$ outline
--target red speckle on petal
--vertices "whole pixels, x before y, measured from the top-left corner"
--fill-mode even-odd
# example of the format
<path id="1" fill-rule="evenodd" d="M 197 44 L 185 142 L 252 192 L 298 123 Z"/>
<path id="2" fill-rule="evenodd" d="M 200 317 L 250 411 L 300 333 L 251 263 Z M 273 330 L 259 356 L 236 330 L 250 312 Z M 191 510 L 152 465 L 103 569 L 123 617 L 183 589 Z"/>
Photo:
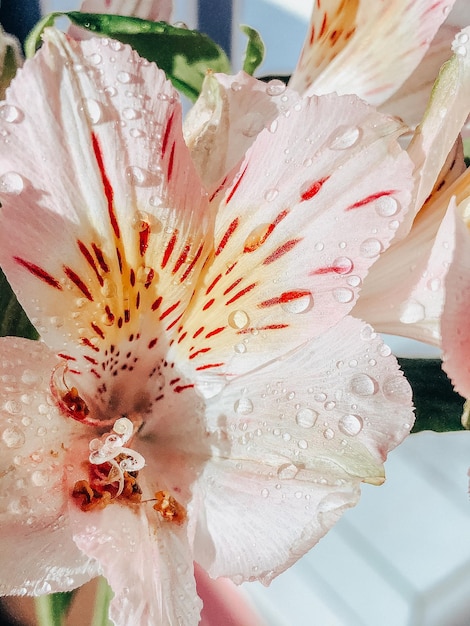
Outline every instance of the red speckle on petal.
<path id="1" fill-rule="evenodd" d="M 194 353 L 190 355 L 189 354 L 189 359 L 193 359 L 197 356 L 201 354 L 203 354 L 208 352 L 212 349 L 209 347 L 204 348 L 200 349 Z"/>
<path id="2" fill-rule="evenodd" d="M 101 249 L 94 243 L 91 244 L 97 260 L 100 267 L 105 273 L 109 273 L 109 267 L 106 262 L 104 258 L 104 255 Z"/>
<path id="3" fill-rule="evenodd" d="M 168 165 L 168 180 L 170 180 L 172 176 L 174 163 L 175 145 L 175 143 L 173 143 L 170 154 Z"/>
<path id="4" fill-rule="evenodd" d="M 204 336 L 207 338 L 209 338 L 222 332 L 226 329 L 226 326 L 222 327 L 220 327 L 215 329 L 211 331 Z"/>
<path id="5" fill-rule="evenodd" d="M 162 297 L 160 295 L 153 303 L 151 306 L 151 309 L 155 311 L 156 310 L 160 307 L 162 301 Z"/>
<path id="6" fill-rule="evenodd" d="M 84 337 L 83 336 L 80 340 L 80 343 L 85 346 L 90 348 L 96 352 L 99 352 L 99 348 L 92 343 L 88 338 Z"/>
<path id="7" fill-rule="evenodd" d="M 180 301 L 177 301 L 168 308 L 161 314 L 159 319 L 162 320 L 165 318 L 177 308 L 180 303 Z"/>
<path id="8" fill-rule="evenodd" d="M 148 348 L 151 349 L 156 345 L 158 341 L 158 337 L 156 337 L 151 340 L 150 340 L 148 344 Z"/>
<path id="9" fill-rule="evenodd" d="M 203 250 L 204 244 L 201 244 L 196 254 L 191 262 L 181 277 L 180 280 L 181 283 L 184 282 L 191 272 L 195 266 L 199 259 L 201 255 Z"/>
<path id="10" fill-rule="evenodd" d="M 393 190 L 386 190 L 388 191 L 379 192 L 370 195 L 355 203 L 351 205 L 344 210 L 348 211 L 362 207 L 380 198 L 385 196 L 389 196 L 397 192 Z"/>
<path id="11" fill-rule="evenodd" d="M 147 222 L 143 222 L 139 231 L 139 251 L 141 256 L 145 256 L 144 255 L 148 247 L 149 238 L 150 232 L 150 226 Z"/>
<path id="12" fill-rule="evenodd" d="M 90 252 L 83 242 L 77 240 L 78 245 L 81 252 L 84 257 L 93 270 L 97 278 L 100 285 L 103 286 L 104 282 L 103 278 L 99 272 L 94 259 Z"/>
<path id="13" fill-rule="evenodd" d="M 218 363 L 214 363 L 202 365 L 195 368 L 197 372 L 198 371 L 201 371 L 212 368 L 220 367 L 224 365 L 224 362 L 220 362 Z"/>
<path id="14" fill-rule="evenodd" d="M 194 384 L 186 384 L 188 385 L 178 386 L 174 387 L 173 390 L 174 392 L 179 393 L 187 389 L 194 388 Z"/>
<path id="15" fill-rule="evenodd" d="M 226 204 L 228 204 L 229 203 L 236 192 L 247 170 L 247 165 L 239 177 L 237 181 L 230 192 L 226 200 Z"/>
<path id="16" fill-rule="evenodd" d="M 51 275 L 39 266 L 29 262 L 19 257 L 14 256 L 14 259 L 17 263 L 29 271 L 33 275 L 55 289 L 62 290 L 62 285 Z"/>
<path id="17" fill-rule="evenodd" d="M 320 39 L 323 36 L 326 30 L 327 22 L 327 15 L 325 12 L 323 19 L 319 35 Z"/>
<path id="18" fill-rule="evenodd" d="M 324 184 L 329 178 L 329 175 L 323 178 L 316 181 L 301 194 L 301 201 L 305 201 L 309 200 L 315 196 L 321 189 Z"/>
<path id="19" fill-rule="evenodd" d="M 219 274 L 212 282 L 209 286 L 206 291 L 206 295 L 208 295 L 212 290 L 220 279 L 222 278 L 222 274 Z"/>
<path id="20" fill-rule="evenodd" d="M 193 338 L 196 338 L 198 336 L 204 331 L 204 327 L 200 327 L 193 335 Z"/>
<path id="21" fill-rule="evenodd" d="M 223 293 L 223 295 L 226 295 L 236 287 L 243 279 L 243 277 L 242 277 L 240 278 L 239 278 L 230 285 Z"/>
<path id="22" fill-rule="evenodd" d="M 131 268 L 129 274 L 130 282 L 131 286 L 135 286 L 135 273 L 134 269 Z"/>
<path id="23" fill-rule="evenodd" d="M 174 112 L 172 112 L 168 120 L 163 137 L 162 142 L 162 155 L 164 155 L 166 151 L 174 119 Z"/>
<path id="24" fill-rule="evenodd" d="M 93 321 L 91 324 L 92 329 L 103 339 L 104 339 L 105 335 L 101 328 L 96 324 Z"/>
<path id="25" fill-rule="evenodd" d="M 204 305 L 202 310 L 204 311 L 208 309 L 212 306 L 215 301 L 215 299 L 211 299 Z"/>
<path id="26" fill-rule="evenodd" d="M 191 248 L 190 244 L 186 244 L 186 245 L 180 255 L 172 271 L 172 274 L 175 274 L 186 260 Z"/>

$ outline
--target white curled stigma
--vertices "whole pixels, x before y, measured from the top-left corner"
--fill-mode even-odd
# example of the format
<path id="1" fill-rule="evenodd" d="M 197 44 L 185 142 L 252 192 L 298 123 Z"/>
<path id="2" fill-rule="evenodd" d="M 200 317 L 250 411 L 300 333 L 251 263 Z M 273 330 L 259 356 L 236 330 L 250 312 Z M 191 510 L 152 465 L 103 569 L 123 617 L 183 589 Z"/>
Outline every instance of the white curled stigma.
<path id="1" fill-rule="evenodd" d="M 125 484 L 124 477 L 124 472 L 136 472 L 142 469 L 145 465 L 145 460 L 143 456 L 130 448 L 125 447 L 125 445 L 133 435 L 133 423 L 127 417 L 121 417 L 114 424 L 112 433 L 100 439 L 96 438 L 91 441 L 89 445 L 90 453 L 89 458 L 89 462 L 96 465 L 100 465 L 107 462 L 111 464 L 114 470 L 110 474 L 109 478 L 113 481 L 119 481 L 119 486 L 118 491 L 114 497 L 118 497 L 122 492 Z M 126 456 L 118 462 L 115 458 L 122 455 Z"/>

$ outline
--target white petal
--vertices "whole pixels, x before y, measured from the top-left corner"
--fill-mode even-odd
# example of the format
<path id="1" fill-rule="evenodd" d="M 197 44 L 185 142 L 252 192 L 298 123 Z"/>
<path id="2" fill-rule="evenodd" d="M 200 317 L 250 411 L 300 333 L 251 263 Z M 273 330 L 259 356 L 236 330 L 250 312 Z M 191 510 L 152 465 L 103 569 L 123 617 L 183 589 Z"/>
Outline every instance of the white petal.
<path id="1" fill-rule="evenodd" d="M 408 433 L 412 425 L 411 391 L 394 358 L 368 325 L 349 317 L 317 339 L 307 343 L 291 354 L 232 382 L 208 404 L 208 427 L 227 438 L 228 453 L 209 460 L 196 486 L 205 510 L 200 519 L 201 536 L 197 536 L 196 560 L 213 576 L 231 576 L 236 582 L 256 577 L 267 581 L 294 562 L 325 534 L 345 509 L 355 504 L 359 496 L 359 483 L 364 481 L 380 484 L 383 480 L 383 462 L 389 450 L 395 447 Z"/>
<path id="2" fill-rule="evenodd" d="M 69 497 L 69 465 L 76 450 L 74 444 L 82 427 L 69 423 L 60 415 L 48 390 L 50 372 L 58 361 L 42 343 L 9 337 L 0 339 L 1 360 L 0 365 L 0 453 L 0 513 L 1 527 L 0 544 L 4 566 L 0 578 L 0 594 L 36 595 L 72 589 L 97 575 L 96 564 L 78 551 L 73 541 L 67 510 L 67 501 Z"/>

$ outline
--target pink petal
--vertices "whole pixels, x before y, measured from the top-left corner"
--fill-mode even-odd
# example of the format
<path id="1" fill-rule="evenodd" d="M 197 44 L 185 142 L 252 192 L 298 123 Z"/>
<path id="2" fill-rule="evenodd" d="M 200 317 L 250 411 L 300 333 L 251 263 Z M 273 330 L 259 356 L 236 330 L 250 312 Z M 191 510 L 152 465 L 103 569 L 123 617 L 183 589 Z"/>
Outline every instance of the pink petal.
<path id="1" fill-rule="evenodd" d="M 229 76 L 222 74 L 208 74 L 204 82 L 202 91 L 194 106 L 189 111 L 184 123 L 184 134 L 194 162 L 203 182 L 210 194 L 214 192 L 224 177 L 238 164 L 261 131 L 269 126 L 280 113 L 289 109 L 299 100 L 299 96 L 278 80 L 273 80 L 267 83 L 254 79 L 242 71 L 234 76 Z"/>
<path id="2" fill-rule="evenodd" d="M 205 512 L 200 515 L 200 534 L 196 535 L 196 560 L 213 576 L 229 576 L 236 582 L 249 579 L 260 579 L 266 583 L 294 562 L 320 539 L 338 519 L 344 510 L 358 502 L 361 481 L 381 484 L 384 479 L 382 463 L 387 455 L 408 433 L 412 424 L 411 391 L 388 347 L 384 345 L 368 325 L 348 316 L 336 326 L 288 355 L 248 375 L 233 379 L 218 396 L 208 403 L 208 429 L 225 439 L 229 453 L 216 455 L 207 463 L 195 489 L 195 498 L 199 496 Z"/>
<path id="3" fill-rule="evenodd" d="M 83 377 L 91 395 L 102 376 L 111 376 L 110 370 L 130 369 L 137 358 L 141 372 L 136 376 L 148 376 L 149 367 L 155 367 L 155 347 L 159 336 L 176 324 L 193 292 L 192 279 L 203 261 L 209 223 L 207 199 L 193 166 L 181 133 L 181 110 L 176 93 L 155 65 L 139 58 L 129 47 L 102 38 L 76 44 L 57 32 L 50 30 L 43 48 L 19 73 L 0 112 L 0 131 L 8 143 L 0 158 L 0 188 L 2 224 L 0 235 L 0 263 L 26 311 L 48 345 L 62 354 Z M 110 362 L 115 345 L 129 344 L 114 367 Z M 127 361 L 123 356 L 133 352 Z"/>
<path id="4" fill-rule="evenodd" d="M 408 149 L 409 154 L 415 165 L 415 174 L 418 180 L 415 196 L 415 211 L 409 213 L 405 226 L 410 226 L 415 214 L 421 207 L 433 188 L 439 173 L 453 145 L 465 122 L 470 111 L 470 47 L 467 42 L 470 36 L 470 26 L 455 37 L 453 45 L 454 55 L 443 67 L 432 91 L 431 97 L 424 117 L 417 129 Z"/>
<path id="5" fill-rule="evenodd" d="M 339 93 L 354 93 L 374 104 L 381 104 L 396 91 L 417 66 L 423 57 L 431 41 L 453 4 L 453 0 L 439 0 L 431 5 L 428 0 L 391 0 L 386 3 L 381 2 L 371 3 L 365 0 L 344 3 L 340 0 L 316 0 L 313 11 L 310 26 L 298 64 L 290 83 L 291 87 L 302 93 L 317 94 L 335 91 Z"/>
<path id="6" fill-rule="evenodd" d="M 445 24 L 438 31 L 424 57 L 414 71 L 397 91 L 381 107 L 384 111 L 402 118 L 409 126 L 414 127 L 421 121 L 429 99 L 433 85 L 443 63 L 449 59 L 451 43 L 459 29 Z"/>
<path id="7" fill-rule="evenodd" d="M 152 510 L 152 503 L 147 503 L 148 511 L 144 511 L 144 505 L 137 510 L 121 506 L 110 506 L 99 512 L 81 512 L 73 504 L 70 511 L 73 521 L 75 542 L 83 553 L 99 562 L 102 572 L 112 587 L 114 594 L 110 607 L 110 617 L 116 626 L 147 626 L 151 624 L 193 626 L 198 623 L 201 604 L 196 592 L 191 551 L 185 529 L 166 522 L 159 522 L 157 513 Z"/>
<path id="8" fill-rule="evenodd" d="M 351 309 L 368 269 L 388 246 L 403 217 L 410 199 L 410 164 L 405 154 L 401 153 L 395 140 L 396 122 L 378 114 L 354 96 L 342 97 L 332 95 L 298 102 L 276 119 L 269 129 L 260 133 L 241 166 L 239 175 L 228 188 L 222 187 L 212 201 L 219 205 L 215 229 L 214 251 L 207 262 L 187 316 L 182 320 L 178 339 L 171 351 L 180 362 L 187 362 L 201 380 L 222 369 L 227 376 L 245 372 L 295 347 L 331 327 Z"/>
<path id="9" fill-rule="evenodd" d="M 195 569 L 198 593 L 203 601 L 203 606 L 201 617 L 200 626 L 262 626 L 261 618 L 256 614 L 243 594 L 230 580 L 221 578 L 214 580 L 209 577 L 202 569 L 195 564 Z"/>
<path id="10" fill-rule="evenodd" d="M 71 426 L 59 413 L 49 391 L 49 372 L 57 365 L 57 360 L 43 344 L 13 337 L 0 339 L 1 362 L 0 413 L 1 487 L 0 491 L 1 549 L 4 567 L 0 576 L 0 593 L 12 595 L 35 595 L 73 589 L 97 575 L 97 566 L 77 550 L 72 538 L 67 509 L 70 453 L 73 440 Z M 79 436 L 80 430 L 78 426 L 75 437 Z"/>
<path id="11" fill-rule="evenodd" d="M 454 230 L 451 242 L 453 250 L 453 258 L 445 282 L 446 298 L 441 323 L 443 358 L 443 368 L 451 379 L 457 391 L 466 398 L 470 397 L 470 368 L 469 364 L 470 330 L 468 311 L 470 299 L 470 238 L 468 227 L 455 210 L 449 213 L 448 220 Z M 465 203 L 468 212 L 468 197 Z"/>

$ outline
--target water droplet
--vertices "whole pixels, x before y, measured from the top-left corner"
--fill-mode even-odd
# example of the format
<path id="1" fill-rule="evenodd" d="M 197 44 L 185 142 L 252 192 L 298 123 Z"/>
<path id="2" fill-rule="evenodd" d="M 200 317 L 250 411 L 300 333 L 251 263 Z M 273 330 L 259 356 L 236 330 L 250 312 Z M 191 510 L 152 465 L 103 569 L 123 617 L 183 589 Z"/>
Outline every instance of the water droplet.
<path id="1" fill-rule="evenodd" d="M 39 426 L 37 429 L 36 434 L 41 437 L 45 436 L 47 433 L 47 429 L 43 426 Z"/>
<path id="2" fill-rule="evenodd" d="M 338 128 L 335 133 L 335 136 L 330 145 L 330 148 L 334 150 L 344 150 L 349 148 L 355 145 L 359 139 L 361 134 L 360 128 L 356 127 L 348 127 L 344 126 Z"/>
<path id="3" fill-rule="evenodd" d="M 248 398 L 247 397 L 243 397 L 241 398 L 235 402 L 234 407 L 235 411 L 239 414 L 245 415 L 248 414 L 252 413 L 253 409 L 253 405 L 252 401 Z"/>
<path id="4" fill-rule="evenodd" d="M 319 392 L 321 393 L 316 393 L 314 396 L 314 400 L 317 402 L 325 402 L 327 396 L 325 393 Z"/>
<path id="5" fill-rule="evenodd" d="M 345 288 L 338 288 L 333 291 L 334 298 L 335 298 L 337 302 L 342 303 L 347 303 L 351 302 L 354 298 L 354 293 L 351 289 Z"/>
<path id="6" fill-rule="evenodd" d="M 45 486 L 47 485 L 49 481 L 49 477 L 47 473 L 43 471 L 39 470 L 37 470 L 32 473 L 31 478 L 32 481 L 34 485 L 39 486 Z"/>
<path id="7" fill-rule="evenodd" d="M 346 257 L 337 257 L 333 262 L 332 266 L 335 273 L 343 275 L 349 273 L 353 270 L 354 266 L 353 262 L 350 258 Z"/>
<path id="8" fill-rule="evenodd" d="M 263 498 L 267 498 L 269 495 L 269 490 L 267 488 L 263 488 L 261 491 L 261 495 Z"/>
<path id="9" fill-rule="evenodd" d="M 285 463 L 278 468 L 277 473 L 278 477 L 283 480 L 287 480 L 294 479 L 299 472 L 299 468 L 295 465 L 291 463 Z"/>
<path id="10" fill-rule="evenodd" d="M 130 166 L 126 168 L 126 176 L 129 182 L 134 185 L 139 186 L 144 186 L 146 182 L 146 175 L 144 171 L 140 167 L 136 166 Z"/>
<path id="11" fill-rule="evenodd" d="M 119 71 L 116 77 L 119 82 L 123 84 L 129 84 L 131 80 L 131 76 L 128 72 L 124 71 Z"/>
<path id="12" fill-rule="evenodd" d="M 328 428 L 324 430 L 323 435 L 325 439 L 330 440 L 334 438 L 334 431 L 330 428 Z"/>
<path id="13" fill-rule="evenodd" d="M 24 189 L 25 185 L 24 180 L 21 175 L 15 172 L 11 171 L 4 174 L 0 177 L 0 192 L 1 192 L 13 195 L 19 195 Z"/>
<path id="14" fill-rule="evenodd" d="M 247 327 L 249 323 L 249 318 L 245 311 L 237 310 L 230 313 L 228 317 L 228 322 L 231 327 L 238 330 L 243 329 Z"/>
<path id="15" fill-rule="evenodd" d="M 362 418 L 358 415 L 351 414 L 347 414 L 342 417 L 339 421 L 338 427 L 340 431 L 346 435 L 350 436 L 354 436 L 358 435 L 361 431 L 363 427 L 363 422 Z"/>
<path id="16" fill-rule="evenodd" d="M 279 194 L 279 190 L 275 188 L 270 188 L 272 189 L 269 189 L 265 192 L 264 197 L 267 202 L 270 202 L 274 200 Z"/>
<path id="17" fill-rule="evenodd" d="M 242 120 L 243 127 L 241 133 L 247 137 L 253 137 L 259 134 L 263 130 L 264 126 L 264 119 L 262 115 L 258 112 L 251 112 L 246 114 Z"/>
<path id="18" fill-rule="evenodd" d="M 116 286 L 114 282 L 111 279 L 105 278 L 101 290 L 102 295 L 106 298 L 111 298 L 115 296 L 117 292 Z"/>
<path id="19" fill-rule="evenodd" d="M 242 89 L 242 85 L 238 82 L 237 81 L 233 81 L 231 85 L 231 87 L 232 91 L 237 92 L 241 90 Z"/>
<path id="20" fill-rule="evenodd" d="M 117 95 L 117 89 L 113 87 L 107 87 L 104 89 L 104 93 L 111 97 L 113 97 Z"/>
<path id="21" fill-rule="evenodd" d="M 469 36 L 466 32 L 461 32 L 457 34 L 452 43 L 452 50 L 456 55 L 464 57 L 467 53 L 467 45 L 469 40 Z"/>
<path id="22" fill-rule="evenodd" d="M 12 105 L 6 104 L 0 105 L 0 118 L 9 123 L 17 123 L 21 122 L 24 116 L 22 111 L 17 107 Z"/>
<path id="23" fill-rule="evenodd" d="M 26 427 L 30 425 L 32 422 L 31 418 L 28 416 L 23 416 L 21 420 L 22 424 Z"/>
<path id="24" fill-rule="evenodd" d="M 281 306 L 283 310 L 289 313 L 298 314 L 304 313 L 310 310 L 313 306 L 314 302 L 312 294 L 309 292 L 294 292 L 296 297 L 290 297 L 291 293 L 283 293 L 281 296 Z"/>
<path id="25" fill-rule="evenodd" d="M 324 404 L 324 406 L 325 410 L 330 411 L 334 409 L 336 405 L 337 404 L 333 401 L 329 401 Z"/>
<path id="26" fill-rule="evenodd" d="M 360 335 L 363 340 L 368 341 L 375 339 L 377 335 L 373 328 L 370 324 L 365 324 L 361 330 Z M 357 362 L 356 360 L 356 364 L 357 366 Z"/>
<path id="27" fill-rule="evenodd" d="M 376 200 L 375 205 L 375 209 L 378 214 L 383 217 L 390 217 L 398 213 L 400 209 L 400 207 L 397 201 L 394 197 L 390 196 L 382 196 Z"/>
<path id="28" fill-rule="evenodd" d="M 18 428 L 13 426 L 5 429 L 2 434 L 2 439 L 5 444 L 8 448 L 18 448 L 22 447 L 25 442 L 25 436 L 23 431 Z"/>
<path id="29" fill-rule="evenodd" d="M 404 304 L 404 305 L 400 315 L 400 321 L 405 324 L 411 324 L 419 322 L 425 319 L 425 309 L 423 305 L 415 300 L 410 300 Z"/>
<path id="30" fill-rule="evenodd" d="M 31 385 L 35 385 L 42 380 L 42 377 L 37 373 L 31 370 L 27 369 L 22 373 L 21 380 L 24 384 L 29 386 Z"/>
<path id="31" fill-rule="evenodd" d="M 351 392 L 355 395 L 360 396 L 370 396 L 375 394 L 378 390 L 378 383 L 373 378 L 366 374 L 362 373 L 363 374 L 358 374 L 352 377 L 350 383 L 349 387 Z"/>
<path id="32" fill-rule="evenodd" d="M 14 415 L 20 413 L 22 409 L 21 408 L 21 404 L 15 400 L 7 400 L 4 405 L 4 409 L 9 413 Z M 2 377 L 2 381 L 3 379 L 5 377 Z"/>
<path id="33" fill-rule="evenodd" d="M 134 120 L 141 116 L 140 115 L 139 112 L 132 108 L 128 107 L 129 108 L 124 108 L 122 112 L 123 118 L 127 120 Z"/>
<path id="34" fill-rule="evenodd" d="M 297 445 L 298 445 L 299 448 L 304 450 L 308 448 L 308 442 L 304 439 L 300 439 L 302 440 L 299 440 Z"/>
<path id="35" fill-rule="evenodd" d="M 279 96 L 283 94 L 286 90 L 286 86 L 284 82 L 278 79 L 272 79 L 267 85 L 266 89 L 266 93 L 271 96 Z"/>
<path id="36" fill-rule="evenodd" d="M 390 356 L 392 352 L 391 348 L 386 344 L 382 344 L 379 348 L 378 351 L 381 356 L 386 357 Z"/>
<path id="37" fill-rule="evenodd" d="M 382 252 L 383 248 L 382 243 L 378 239 L 370 238 L 363 241 L 360 246 L 360 252 L 363 257 L 368 258 L 373 258 L 377 256 Z"/>
<path id="38" fill-rule="evenodd" d="M 244 343 L 239 343 L 234 346 L 234 351 L 239 354 L 241 354 L 245 353 L 247 349 Z"/>
<path id="39" fill-rule="evenodd" d="M 362 280 L 359 276 L 353 275 L 349 277 L 348 277 L 346 283 L 352 287 L 357 287 L 361 285 L 362 281 Z"/>
<path id="40" fill-rule="evenodd" d="M 276 119 L 274 120 L 273 120 L 269 127 L 269 131 L 273 134 L 277 131 L 278 125 L 278 120 Z"/>
<path id="41" fill-rule="evenodd" d="M 434 279 L 430 279 L 427 283 L 427 286 L 430 291 L 435 292 L 439 291 L 439 290 L 441 286 L 441 280 L 438 278 L 432 278 Z"/>
<path id="42" fill-rule="evenodd" d="M 101 55 L 97 53 L 92 53 L 89 58 L 92 64 L 97 65 L 101 64 L 102 60 L 102 59 Z"/>
<path id="43" fill-rule="evenodd" d="M 129 130 L 129 132 L 130 136 L 134 138 L 140 138 L 145 137 L 145 133 L 141 130 L 136 128 L 133 128 Z"/>
<path id="44" fill-rule="evenodd" d="M 384 397 L 390 401 L 402 404 L 411 404 L 411 389 L 405 377 L 400 375 L 395 375 L 386 379 L 383 384 L 382 389 Z"/>
<path id="45" fill-rule="evenodd" d="M 102 118 L 102 108 L 100 103 L 93 99 L 89 98 L 83 100 L 82 105 L 78 108 L 83 108 L 84 111 L 89 121 L 93 124 L 97 124 Z"/>

